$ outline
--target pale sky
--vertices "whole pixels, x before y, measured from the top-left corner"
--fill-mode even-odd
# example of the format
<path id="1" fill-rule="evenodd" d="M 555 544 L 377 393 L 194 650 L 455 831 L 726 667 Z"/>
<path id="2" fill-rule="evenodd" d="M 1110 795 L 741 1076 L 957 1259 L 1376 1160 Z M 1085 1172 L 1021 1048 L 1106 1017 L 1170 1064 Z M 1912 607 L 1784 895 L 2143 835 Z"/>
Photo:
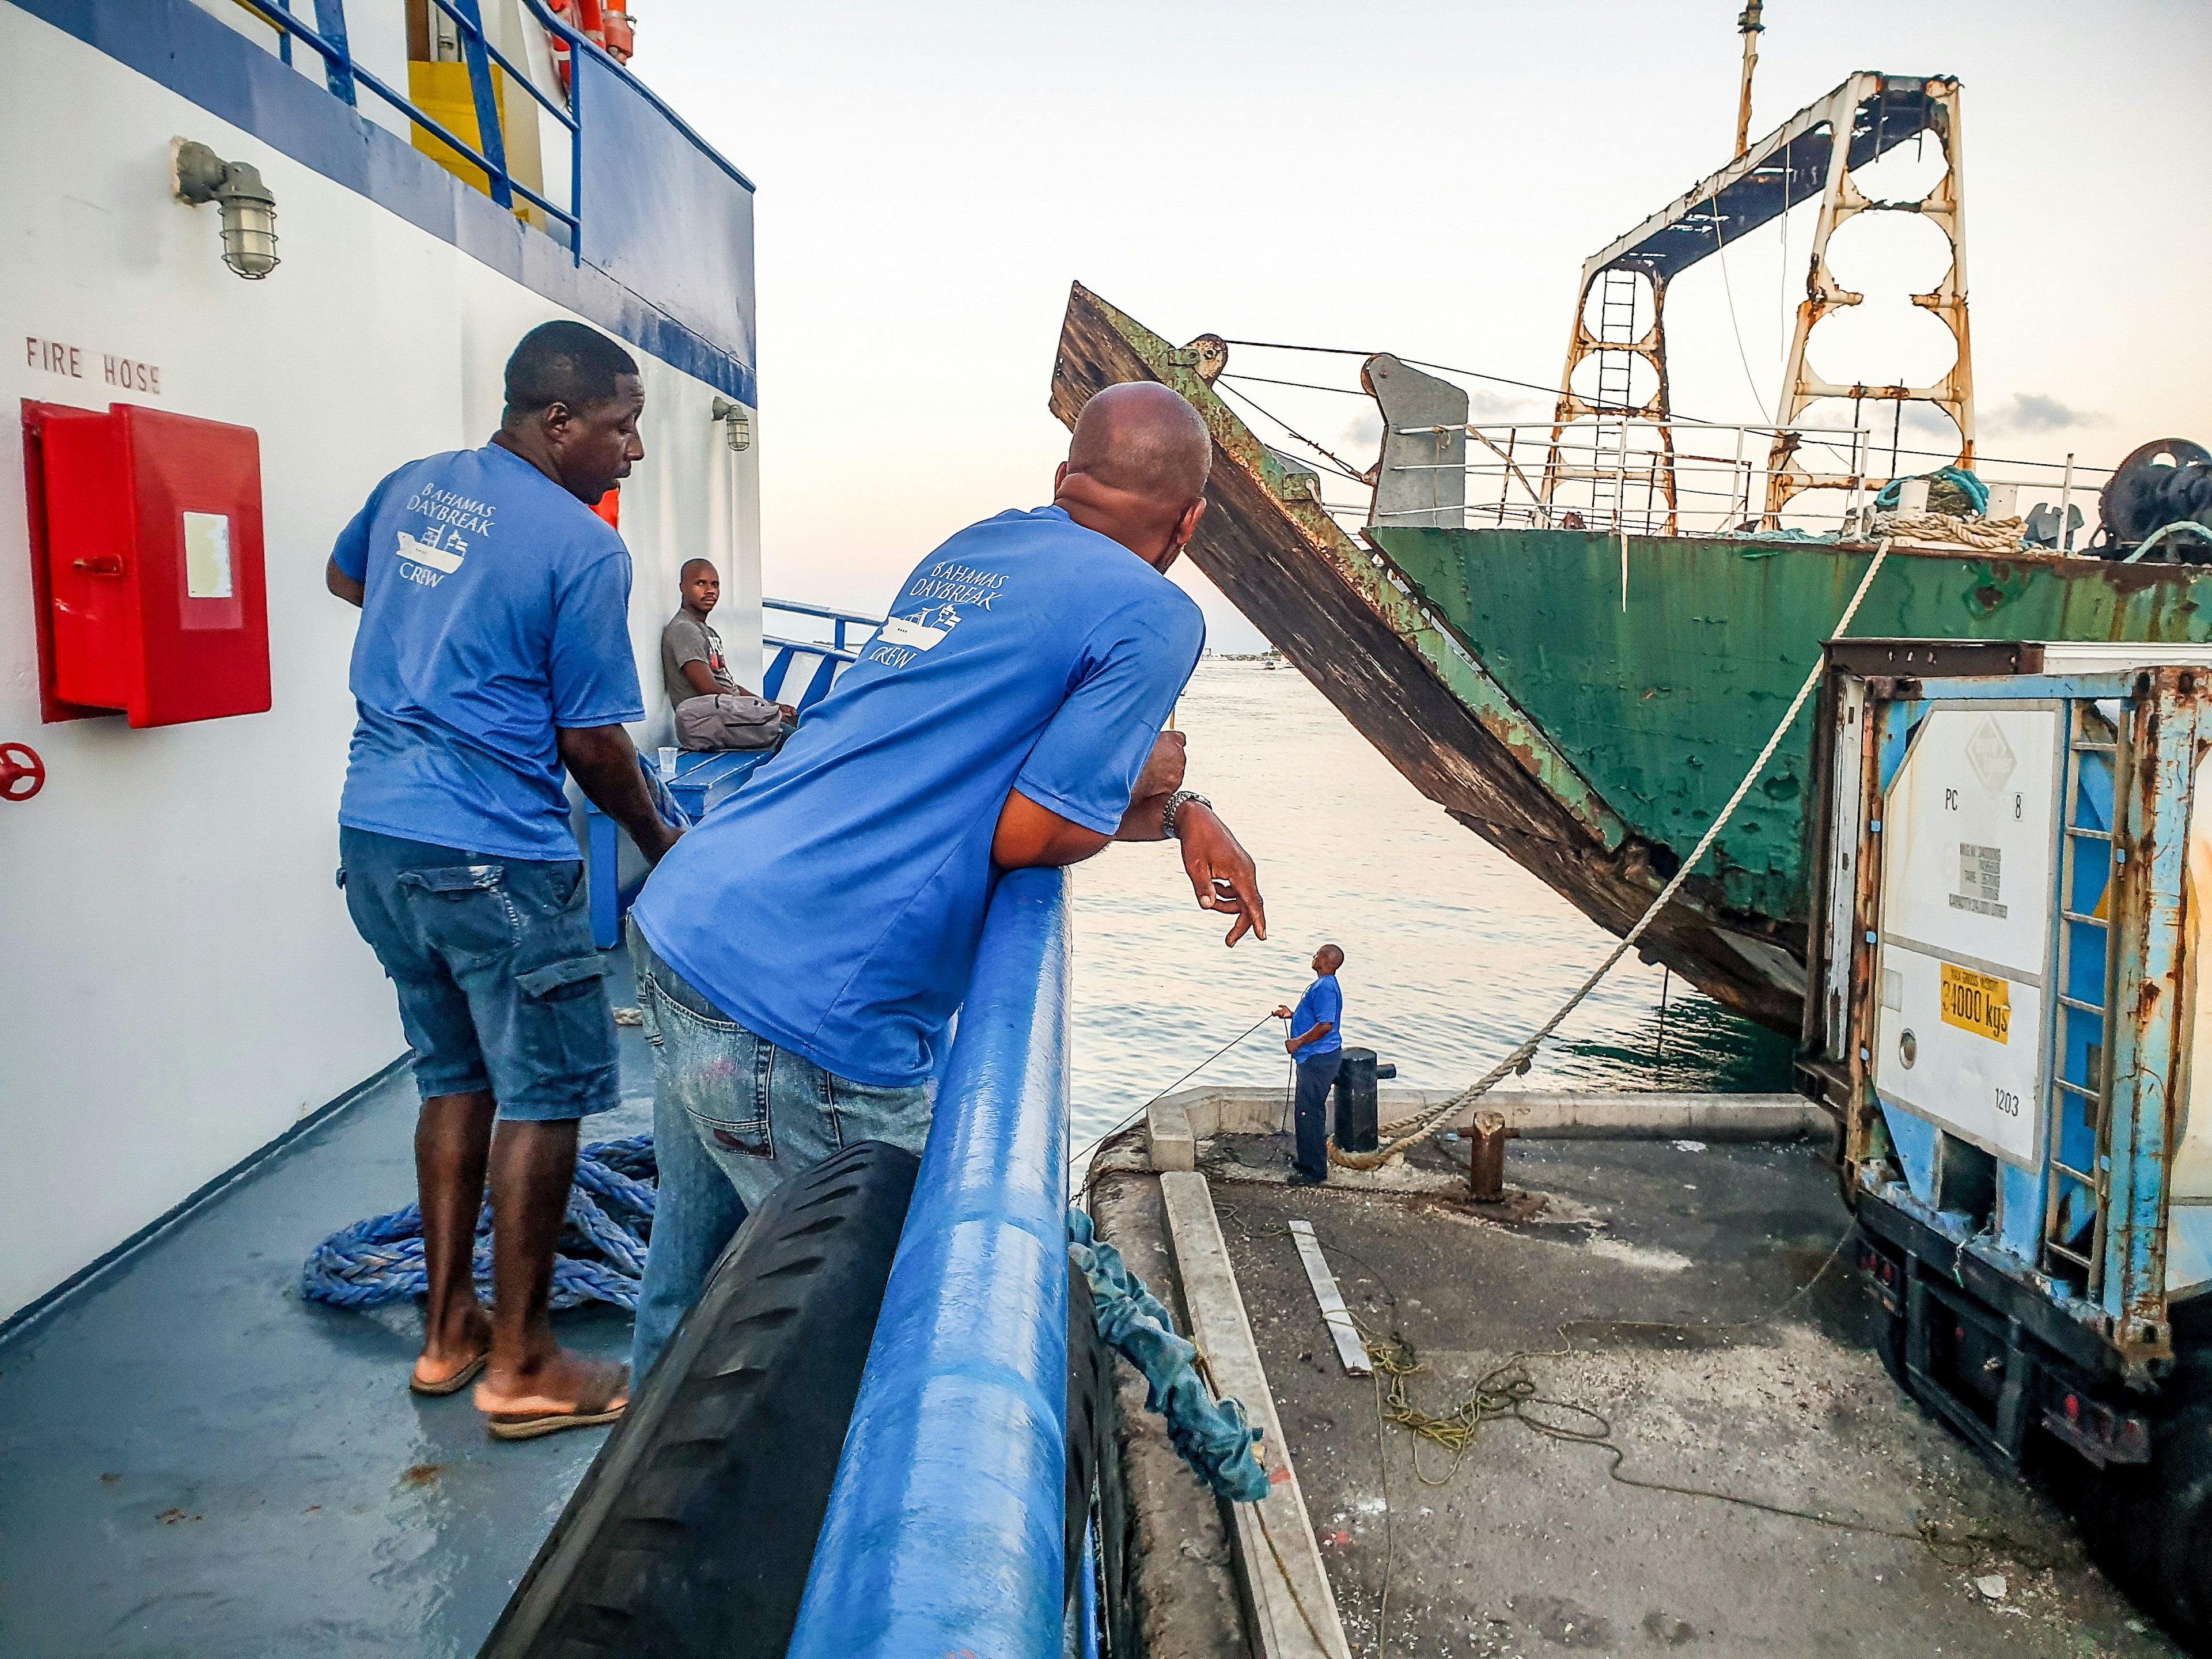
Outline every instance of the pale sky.
<path id="1" fill-rule="evenodd" d="M 1066 435 L 1044 404 L 1067 284 L 1077 278 L 1158 332 L 1358 347 L 1555 385 L 1582 259 L 1725 161 L 1733 144 L 1740 0 L 1653 0 L 1551 5 L 1126 0 L 1112 7 L 1024 3 L 761 5 L 720 0 L 638 0 L 638 71 L 757 183 L 765 584 L 770 594 L 880 610 L 903 570 L 965 522 L 1045 501 Z M 1969 293 L 1983 453 L 2109 463 L 2156 436 L 2212 437 L 2212 339 L 2198 305 L 2212 269 L 2212 7 L 2176 0 L 1928 4 L 1928 0 L 1769 0 L 1753 103 L 1757 136 L 1861 68 L 1963 77 Z M 1677 412 L 1752 421 L 1778 392 L 1788 310 L 1801 295 L 1810 209 L 1791 215 L 1789 285 L 1777 226 L 1729 252 L 1726 294 L 1712 259 L 1680 280 L 1668 301 Z M 1831 249 L 1840 278 L 1869 293 L 1820 366 L 1833 378 L 1881 382 L 1941 371 L 1897 283 L 1926 223 L 1887 215 L 1846 270 L 1844 234 Z M 1373 426 L 1353 399 L 1288 392 L 1265 402 L 1362 466 L 1373 459 Z M 1258 636 L 1205 592 L 1215 647 L 1254 649 Z M 1476 408 L 1497 417 L 1548 415 L 1541 398 Z M 1231 371 L 1276 373 L 1256 353 L 1232 353 Z"/>

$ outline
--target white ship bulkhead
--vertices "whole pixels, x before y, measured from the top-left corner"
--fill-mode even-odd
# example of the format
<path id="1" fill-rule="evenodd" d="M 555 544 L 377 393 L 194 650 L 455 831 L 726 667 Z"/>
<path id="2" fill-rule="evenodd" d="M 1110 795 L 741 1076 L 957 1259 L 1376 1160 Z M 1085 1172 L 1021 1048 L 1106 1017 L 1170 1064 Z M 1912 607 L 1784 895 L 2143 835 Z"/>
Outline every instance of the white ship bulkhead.
<path id="1" fill-rule="evenodd" d="M 118 714 L 42 724 L 23 465 L 0 467 L 0 739 L 33 746 L 48 775 L 33 799 L 0 805 L 0 1129 L 13 1173 L 0 1214 L 0 1320 L 38 1300 L 295 1125 L 392 1062 L 404 1047 L 392 994 L 335 886 L 337 801 L 354 715 L 346 676 L 357 613 L 325 590 L 332 539 L 384 474 L 418 455 L 482 444 L 499 423 L 503 360 L 523 331 L 552 318 L 608 323 L 569 309 L 10 0 L 0 0 L 0 141 L 11 161 L 0 182 L 0 306 L 9 341 L 0 385 L 8 398 L 102 410 L 122 401 L 253 428 L 260 444 L 273 708 L 264 714 L 135 730 Z M 757 672 L 761 626 L 756 447 L 734 453 L 712 411 L 719 389 L 630 343 L 645 374 L 647 459 L 623 490 L 619 526 L 635 561 L 629 623 L 650 718 L 634 732 L 643 747 L 668 738 L 657 650 L 685 558 L 714 557 L 725 581 L 717 622 L 741 680 Z M 264 281 L 242 281 L 222 264 L 215 206 L 190 207 L 171 194 L 171 143 L 181 137 L 258 167 L 275 200 L 281 265 Z M 349 0 L 356 50 L 404 35 L 403 0 Z M 490 204 L 422 158 L 479 222 Z M 380 131 L 398 166 L 418 153 Z"/>

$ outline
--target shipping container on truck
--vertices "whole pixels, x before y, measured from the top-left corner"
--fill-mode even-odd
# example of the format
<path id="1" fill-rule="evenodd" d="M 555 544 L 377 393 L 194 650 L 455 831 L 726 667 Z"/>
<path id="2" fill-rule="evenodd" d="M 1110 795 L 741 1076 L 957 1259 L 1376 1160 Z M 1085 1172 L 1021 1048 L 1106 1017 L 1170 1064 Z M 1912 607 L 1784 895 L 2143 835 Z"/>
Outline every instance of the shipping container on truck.
<path id="1" fill-rule="evenodd" d="M 1830 642 L 1817 732 L 1813 940 L 1799 1081 L 1838 1113 L 1841 1184 L 1858 1220 L 1857 1261 L 1886 1316 L 1881 1354 L 1893 1377 L 1924 1407 L 2001 1465 L 2053 1467 L 2082 1495 L 2087 1538 L 2106 1566 L 2200 1652 L 2212 1647 L 2212 1009 L 2198 970 L 2212 945 L 2212 649 L 2168 646 L 1857 640 Z"/>

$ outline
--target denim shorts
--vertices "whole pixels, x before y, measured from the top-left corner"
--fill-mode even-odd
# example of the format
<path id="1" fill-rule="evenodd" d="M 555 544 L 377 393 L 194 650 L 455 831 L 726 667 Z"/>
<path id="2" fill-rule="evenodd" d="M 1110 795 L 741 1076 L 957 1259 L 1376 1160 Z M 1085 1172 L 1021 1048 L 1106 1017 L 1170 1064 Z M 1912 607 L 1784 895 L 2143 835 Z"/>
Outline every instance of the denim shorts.
<path id="1" fill-rule="evenodd" d="M 612 1109 L 619 1101 L 617 1037 L 604 979 L 608 965 L 593 946 L 581 862 L 526 860 L 468 852 L 341 827 L 339 878 L 353 921 L 394 983 L 422 1098 L 489 1090 L 503 1120 L 566 1121 Z"/>

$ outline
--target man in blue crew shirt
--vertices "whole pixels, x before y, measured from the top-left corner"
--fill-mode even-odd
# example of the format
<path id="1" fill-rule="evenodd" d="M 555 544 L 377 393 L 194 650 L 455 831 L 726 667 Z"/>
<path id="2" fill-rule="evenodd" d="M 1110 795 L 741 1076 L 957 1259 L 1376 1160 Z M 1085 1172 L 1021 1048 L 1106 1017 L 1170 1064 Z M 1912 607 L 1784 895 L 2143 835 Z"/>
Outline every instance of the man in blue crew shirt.
<path id="1" fill-rule="evenodd" d="M 1073 864 L 1115 841 L 1176 839 L 1200 906 L 1232 914 L 1226 943 L 1267 930 L 1253 863 L 1204 799 L 1182 790 L 1183 738 L 1161 730 L 1199 657 L 1204 627 L 1197 605 L 1164 575 L 1199 524 L 1212 446 L 1197 412 L 1170 390 L 1146 383 L 1106 389 L 1082 411 L 1049 507 L 1001 514 L 954 535 L 906 578 L 880 631 L 775 759 L 683 841 L 653 875 L 631 915 L 641 1006 L 655 1048 L 659 1199 L 636 1328 L 634 1373 L 644 1376 L 749 1206 L 847 1145 L 874 1138 L 921 1150 L 942 1045 L 969 983 L 995 870 Z"/>
<path id="2" fill-rule="evenodd" d="M 506 365 L 504 423 L 485 447 L 412 462 L 384 479 L 337 540 L 325 577 L 331 592 L 363 609 L 349 672 L 358 715 L 339 811 L 342 884 L 351 917 L 394 982 L 422 1103 L 415 1142 L 428 1285 L 424 1345 L 410 1378 L 418 1395 L 453 1395 L 481 1374 L 474 1398 L 497 1437 L 521 1438 L 614 1419 L 628 1399 L 625 1370 L 561 1350 L 547 1320 L 552 1264 L 573 1176 L 580 1119 L 618 1103 L 615 1036 L 562 783 L 563 769 L 656 861 L 676 838 L 657 817 L 624 722 L 644 712 L 626 621 L 632 566 L 622 538 L 590 509 L 641 458 L 642 382 L 629 353 L 583 325 L 555 321 L 526 335 Z M 475 1292 L 472 1252 L 488 1171 L 494 1220 L 494 1308 L 488 1317 Z"/>
<path id="3" fill-rule="evenodd" d="M 1296 1061 L 1297 1084 L 1295 1099 L 1296 1150 L 1290 1185 L 1316 1185 L 1327 1180 L 1328 1103 L 1341 1065 L 1342 996 L 1335 976 L 1346 958 L 1335 944 L 1324 944 L 1316 951 L 1310 965 L 1316 977 L 1294 1010 L 1279 1006 L 1274 1016 L 1291 1022 L 1285 1046 Z"/>

